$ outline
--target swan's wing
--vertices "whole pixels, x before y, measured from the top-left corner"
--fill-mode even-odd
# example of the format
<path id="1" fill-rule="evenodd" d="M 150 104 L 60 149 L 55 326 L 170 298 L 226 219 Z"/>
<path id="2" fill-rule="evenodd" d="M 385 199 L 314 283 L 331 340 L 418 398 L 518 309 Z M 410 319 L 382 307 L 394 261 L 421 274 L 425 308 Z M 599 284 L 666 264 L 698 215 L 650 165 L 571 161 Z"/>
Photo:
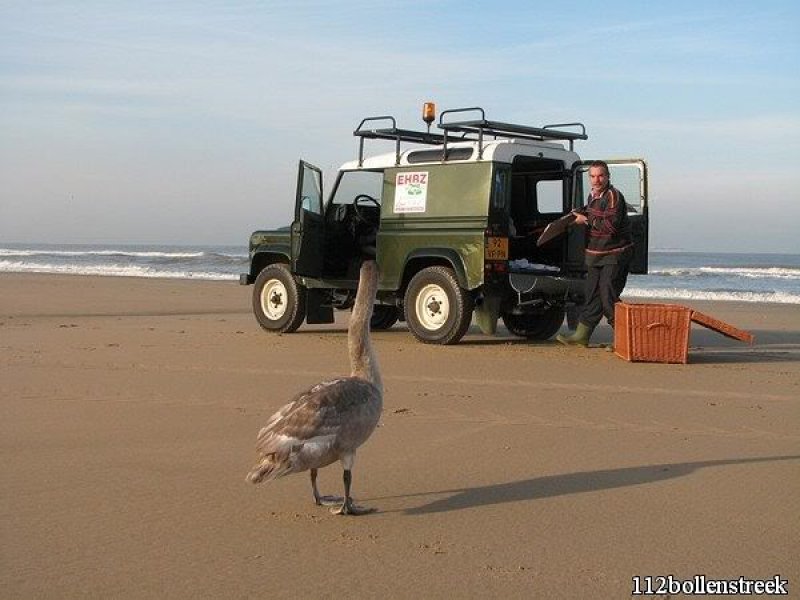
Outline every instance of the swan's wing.
<path id="1" fill-rule="evenodd" d="M 379 393 L 376 387 L 365 380 L 349 377 L 322 382 L 303 392 L 273 415 L 259 433 L 256 446 L 257 451 L 263 455 L 284 451 L 299 451 L 299 447 L 308 444 L 320 446 L 320 451 L 334 444 L 338 436 L 346 431 L 355 434 L 362 421 L 370 422 L 374 419 L 376 424 L 380 413 L 380 406 L 374 418 L 375 408 L 369 408 L 378 401 Z M 369 429 L 370 434 L 374 424 Z"/>

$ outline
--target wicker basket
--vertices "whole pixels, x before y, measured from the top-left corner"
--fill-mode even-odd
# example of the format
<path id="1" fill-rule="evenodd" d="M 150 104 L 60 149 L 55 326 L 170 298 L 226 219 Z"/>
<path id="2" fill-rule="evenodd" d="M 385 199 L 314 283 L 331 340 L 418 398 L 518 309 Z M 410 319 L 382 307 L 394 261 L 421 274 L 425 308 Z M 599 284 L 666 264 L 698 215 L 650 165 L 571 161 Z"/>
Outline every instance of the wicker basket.
<path id="1" fill-rule="evenodd" d="M 628 361 L 674 363 L 687 363 L 691 323 L 694 322 L 731 338 L 751 344 L 755 341 L 753 335 L 746 331 L 682 305 L 664 304 L 631 304 L 620 302 L 615 305 L 614 351 L 617 355 Z"/>
<path id="2" fill-rule="evenodd" d="M 729 324 L 704 314 L 693 309 L 691 317 L 693 322 L 715 331 L 732 339 L 748 343 L 752 345 L 754 341 L 754 336 L 748 332 L 737 328 Z"/>
<path id="3" fill-rule="evenodd" d="M 692 310 L 686 306 L 667 304 L 631 304 L 620 302 L 615 305 L 614 352 L 622 358 L 629 361 L 675 363 L 687 363 Z"/>

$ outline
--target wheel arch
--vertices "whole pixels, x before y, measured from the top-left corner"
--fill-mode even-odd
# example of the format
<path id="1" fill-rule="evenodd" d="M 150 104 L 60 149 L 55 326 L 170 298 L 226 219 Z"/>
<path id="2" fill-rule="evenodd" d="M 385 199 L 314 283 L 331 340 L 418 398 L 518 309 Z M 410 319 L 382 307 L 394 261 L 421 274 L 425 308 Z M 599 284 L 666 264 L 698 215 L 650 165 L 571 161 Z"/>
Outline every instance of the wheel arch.
<path id="1" fill-rule="evenodd" d="M 469 284 L 463 260 L 457 252 L 448 248 L 426 248 L 415 250 L 408 255 L 405 263 L 399 292 L 402 296 L 414 275 L 425 268 L 433 266 L 444 266 L 452 269 L 460 287 L 469 290 Z"/>
<path id="2" fill-rule="evenodd" d="M 278 247 L 260 249 L 252 256 L 250 270 L 250 275 L 255 279 L 263 269 L 272 264 L 280 263 L 290 265 L 290 258 L 288 250 Z"/>

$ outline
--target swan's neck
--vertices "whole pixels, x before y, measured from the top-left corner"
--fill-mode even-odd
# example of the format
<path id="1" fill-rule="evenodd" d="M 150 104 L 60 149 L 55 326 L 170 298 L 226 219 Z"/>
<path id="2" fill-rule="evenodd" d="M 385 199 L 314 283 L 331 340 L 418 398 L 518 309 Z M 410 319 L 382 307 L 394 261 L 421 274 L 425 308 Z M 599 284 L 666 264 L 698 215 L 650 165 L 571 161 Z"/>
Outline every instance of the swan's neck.
<path id="1" fill-rule="evenodd" d="M 365 261 L 361 267 L 359 284 L 348 330 L 348 343 L 352 376 L 359 377 L 371 382 L 382 391 L 383 387 L 377 358 L 372 348 L 370 338 L 370 322 L 373 312 L 373 306 L 377 291 L 377 283 L 378 277 L 377 266 L 374 261 Z"/>

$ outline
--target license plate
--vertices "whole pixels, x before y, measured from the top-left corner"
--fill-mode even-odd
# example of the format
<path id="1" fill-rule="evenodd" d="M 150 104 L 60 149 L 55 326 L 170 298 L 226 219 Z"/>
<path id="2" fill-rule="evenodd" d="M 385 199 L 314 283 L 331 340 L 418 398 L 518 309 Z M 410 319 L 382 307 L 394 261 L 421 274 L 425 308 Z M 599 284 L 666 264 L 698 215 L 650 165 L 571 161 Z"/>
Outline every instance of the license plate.
<path id="1" fill-rule="evenodd" d="M 509 241 L 507 237 L 486 237 L 485 256 L 485 260 L 507 260 L 509 255 Z"/>

